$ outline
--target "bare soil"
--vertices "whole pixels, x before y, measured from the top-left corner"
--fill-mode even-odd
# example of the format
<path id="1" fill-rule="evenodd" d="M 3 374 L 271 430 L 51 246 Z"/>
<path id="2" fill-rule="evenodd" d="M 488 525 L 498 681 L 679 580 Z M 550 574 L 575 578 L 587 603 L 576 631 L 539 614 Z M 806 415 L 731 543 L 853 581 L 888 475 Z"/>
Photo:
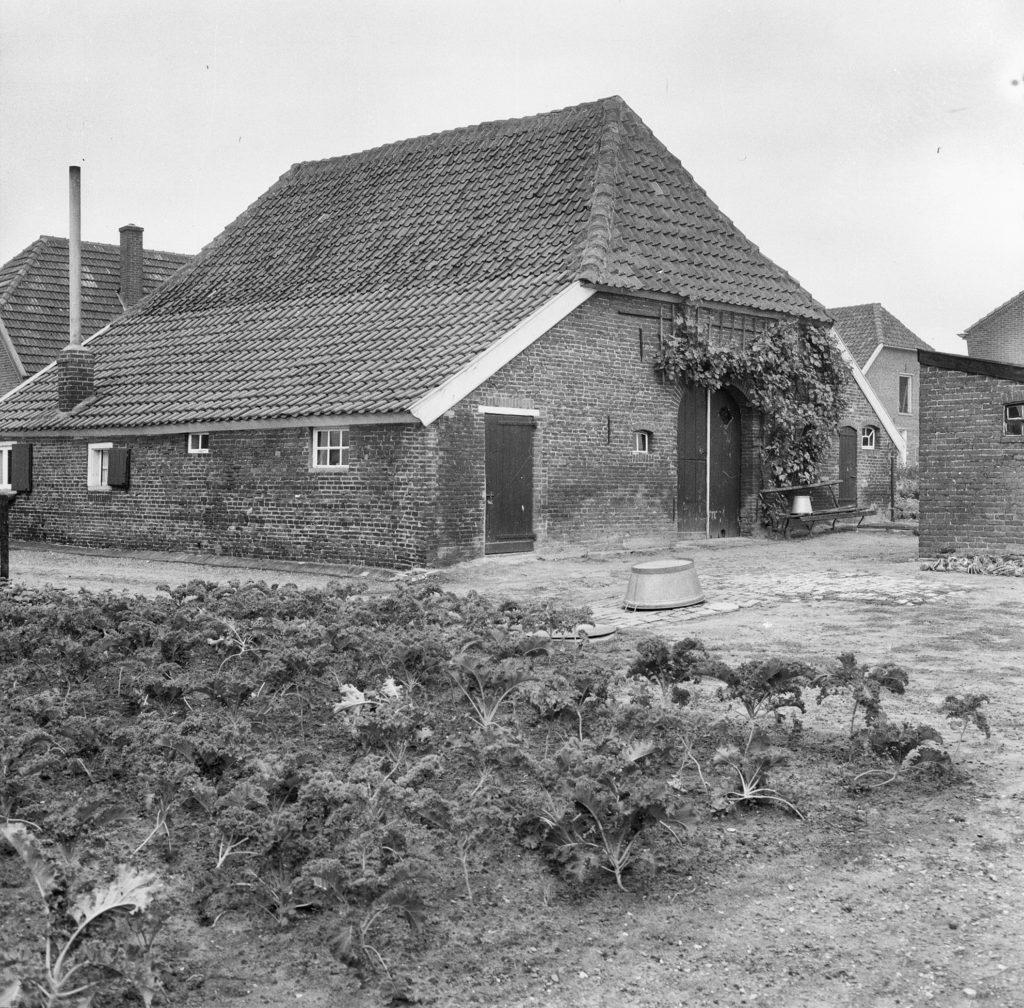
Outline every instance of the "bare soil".
<path id="1" fill-rule="evenodd" d="M 612 668 L 627 664 L 641 635 L 698 636 L 730 661 L 785 653 L 819 665 L 848 650 L 865 662 L 899 661 L 911 674 L 907 695 L 886 703 L 892 720 L 925 721 L 941 729 L 951 749 L 956 736 L 935 709 L 950 692 L 986 693 L 992 740 L 971 730 L 956 753 L 956 774 L 942 783 L 908 780 L 866 792 L 850 790 L 840 754 L 844 726 L 838 712 L 809 710 L 799 758 L 772 781 L 804 811 L 805 822 L 770 808 L 709 820 L 689 853 L 669 872 L 633 874 L 625 894 L 609 883 L 580 892 L 556 879 L 528 851 L 509 861 L 476 864 L 475 904 L 453 891 L 446 932 L 433 934 L 410 962 L 389 964 L 412 979 L 404 994 L 435 1005 L 550 1006 L 770 1006 L 780 1008 L 1024 1005 L 1024 670 L 1024 580 L 921 571 L 913 534 L 864 530 L 822 534 L 790 542 L 747 540 L 664 545 L 659 551 L 551 552 L 483 559 L 438 572 L 447 588 L 503 597 L 544 597 L 593 606 L 599 622 L 614 622 L 618 633 L 602 645 Z M 214 965 L 191 996 L 183 982 L 180 1005 L 379 1005 L 389 996 L 377 979 L 359 978 L 305 938 L 225 920 L 191 937 Z M 158 584 L 199 578 L 317 584 L 329 579 L 360 577 L 371 591 L 388 591 L 397 579 L 424 576 L 293 564 L 262 567 L 215 558 L 204 564 L 163 558 L 21 548 L 12 550 L 12 578 L 27 583 L 152 593 Z M 663 556 L 693 557 L 708 601 L 704 606 L 658 614 L 626 614 L 618 606 L 632 563 Z"/>

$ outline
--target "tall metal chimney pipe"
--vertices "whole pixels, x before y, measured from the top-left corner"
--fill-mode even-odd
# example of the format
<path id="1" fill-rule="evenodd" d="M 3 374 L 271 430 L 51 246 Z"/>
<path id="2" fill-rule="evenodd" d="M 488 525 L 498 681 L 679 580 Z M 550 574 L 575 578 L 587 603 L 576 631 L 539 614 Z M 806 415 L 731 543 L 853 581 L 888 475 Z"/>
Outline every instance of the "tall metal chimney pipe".
<path id="1" fill-rule="evenodd" d="M 79 166 L 69 166 L 70 221 L 69 219 L 69 345 L 78 347 L 82 345 L 81 324 L 81 170 Z"/>

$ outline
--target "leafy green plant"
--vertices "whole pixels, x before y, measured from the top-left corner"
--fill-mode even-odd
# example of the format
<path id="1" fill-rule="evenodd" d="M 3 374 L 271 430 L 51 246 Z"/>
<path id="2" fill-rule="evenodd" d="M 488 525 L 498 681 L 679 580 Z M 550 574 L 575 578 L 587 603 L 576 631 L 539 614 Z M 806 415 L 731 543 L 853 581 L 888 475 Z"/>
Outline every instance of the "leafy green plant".
<path id="1" fill-rule="evenodd" d="M 991 736 L 991 730 L 986 714 L 979 708 L 990 700 L 989 695 L 968 693 L 963 695 L 953 694 L 946 697 L 939 709 L 954 726 L 959 722 L 959 734 L 954 750 L 954 754 L 958 751 L 968 728 L 973 724 L 988 740 Z"/>
<path id="2" fill-rule="evenodd" d="M 86 932 L 102 918 L 120 911 L 134 912 L 145 910 L 161 886 L 155 875 L 119 865 L 112 882 L 73 895 L 67 891 L 68 883 L 47 859 L 37 839 L 21 824 L 0 824 L 0 836 L 16 850 L 28 869 L 46 907 L 49 927 L 45 941 L 43 981 L 32 981 L 47 1008 L 51 1008 L 86 993 L 97 985 L 98 981 L 85 981 L 83 972 L 96 964 L 90 959 L 76 957 Z"/>
<path id="3" fill-rule="evenodd" d="M 624 890 L 623 873 L 638 861 L 648 827 L 661 824 L 678 842 L 681 838 L 675 828 L 691 829 L 695 820 L 691 808 L 675 808 L 666 781 L 645 779 L 637 771 L 641 762 L 657 748 L 647 741 L 632 744 L 622 752 L 616 772 L 607 772 L 588 782 L 573 782 L 571 778 L 564 780 L 557 795 L 551 795 L 545 809 L 526 818 L 519 826 L 519 839 L 527 848 L 540 850 L 550 863 L 581 881 L 596 868 L 613 874 L 618 887 Z"/>
<path id="4" fill-rule="evenodd" d="M 776 803 L 802 819 L 803 815 L 796 806 L 768 784 L 770 772 L 788 762 L 788 755 L 772 747 L 767 734 L 759 725 L 752 724 L 743 744 L 728 743 L 719 747 L 711 760 L 715 765 L 727 768 L 730 773 L 730 784 L 718 794 L 711 806 L 717 811 L 729 811 L 741 805 L 768 802 Z"/>
<path id="5" fill-rule="evenodd" d="M 708 664 L 709 660 L 705 646 L 700 640 L 688 637 L 671 645 L 662 638 L 654 636 L 641 639 L 637 645 L 637 656 L 626 672 L 629 678 L 650 680 L 658 684 L 664 700 L 684 705 L 689 702 L 691 694 L 681 684 L 699 681 L 701 675 L 709 674 Z"/>
<path id="6" fill-rule="evenodd" d="M 896 695 L 904 695 L 909 682 L 908 673 L 898 665 L 887 663 L 872 667 L 857 663 L 852 653 L 841 654 L 836 665 L 816 678 L 814 683 L 818 688 L 818 704 L 831 695 L 848 695 L 853 701 L 849 724 L 849 734 L 852 739 L 856 732 L 856 719 L 859 712 L 863 712 L 865 723 L 869 726 L 886 723 L 886 716 L 882 706 L 882 689 Z"/>
<path id="7" fill-rule="evenodd" d="M 876 723 L 862 734 L 863 743 L 868 750 L 889 763 L 889 767 L 884 769 L 871 769 L 856 775 L 853 780 L 854 786 L 869 778 L 879 776 L 886 778 L 877 784 L 865 785 L 874 788 L 881 787 L 894 782 L 900 777 L 912 772 L 930 769 L 941 771 L 947 770 L 951 764 L 950 756 L 943 747 L 943 739 L 937 730 L 928 725 L 904 723 L 899 726 L 888 723 Z"/>
<path id="8" fill-rule="evenodd" d="M 473 711 L 472 720 L 485 730 L 494 726 L 503 707 L 518 690 L 535 678 L 532 668 L 521 665 L 494 661 L 490 655 L 480 652 L 480 641 L 471 641 L 464 646 L 447 667 L 451 680 L 468 702 Z M 542 649 L 538 648 L 532 653 L 539 653 Z"/>
<path id="9" fill-rule="evenodd" d="M 707 672 L 726 684 L 717 692 L 721 700 L 739 699 L 750 721 L 754 720 L 760 713 L 771 712 L 779 722 L 784 716 L 781 712 L 786 708 L 806 712 L 806 707 L 802 697 L 802 690 L 815 679 L 815 672 L 810 666 L 798 660 L 785 658 L 770 658 L 745 662 L 736 669 L 717 661 Z"/>

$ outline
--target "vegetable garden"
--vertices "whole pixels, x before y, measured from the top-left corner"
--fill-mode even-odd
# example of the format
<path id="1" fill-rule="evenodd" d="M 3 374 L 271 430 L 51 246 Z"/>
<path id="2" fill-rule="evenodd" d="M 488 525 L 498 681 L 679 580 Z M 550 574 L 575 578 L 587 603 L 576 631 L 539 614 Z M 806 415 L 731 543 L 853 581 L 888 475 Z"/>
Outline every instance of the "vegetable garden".
<path id="1" fill-rule="evenodd" d="M 275 957 L 313 983 L 376 1003 L 431 1002 L 451 993 L 459 950 L 513 911 L 553 917 L 591 901 L 679 898 L 730 870 L 722 832 L 759 819 L 782 823 L 797 843 L 822 794 L 854 811 L 866 795 L 904 788 L 940 789 L 959 779 L 959 748 L 989 733 L 984 694 L 950 694 L 934 726 L 892 716 L 888 708 L 914 686 L 908 670 L 892 664 L 867 666 L 848 653 L 818 664 L 770 655 L 732 665 L 698 638 L 597 644 L 571 631 L 588 617 L 585 611 L 451 594 L 430 580 L 385 594 L 365 594 L 341 584 L 324 589 L 194 581 L 155 597 L 8 587 L 0 591 L 0 880 L 5 906 L 0 941 L 0 1006 L 211 1004 L 246 993 L 245 974 Z"/>

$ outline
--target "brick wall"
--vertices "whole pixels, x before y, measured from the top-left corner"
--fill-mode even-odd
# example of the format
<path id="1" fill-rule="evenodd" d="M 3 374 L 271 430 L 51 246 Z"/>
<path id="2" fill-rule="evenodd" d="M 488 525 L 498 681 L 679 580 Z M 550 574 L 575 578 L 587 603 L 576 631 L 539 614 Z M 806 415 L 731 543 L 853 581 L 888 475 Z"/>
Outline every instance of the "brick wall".
<path id="1" fill-rule="evenodd" d="M 972 357 L 999 361 L 1016 365 L 1024 365 L 1024 293 L 1012 300 L 985 320 L 971 328 L 967 335 L 968 354 Z"/>
<path id="2" fill-rule="evenodd" d="M 131 485 L 129 491 L 90 492 L 86 490 L 88 440 L 34 439 L 33 494 L 21 497 L 12 512 L 12 536 L 85 545 L 103 545 L 341 561 L 399 568 L 431 562 L 436 519 L 433 431 L 416 425 L 375 425 L 350 428 L 351 464 L 348 472 L 315 471 L 310 468 L 310 429 L 212 432 L 209 455 L 188 455 L 186 434 L 105 439 L 131 448 Z"/>
<path id="3" fill-rule="evenodd" d="M 1024 382 L 923 365 L 921 369 L 922 399 L 920 459 L 920 555 L 934 556 L 945 550 L 969 553 L 1024 553 L 1024 438 L 1003 434 L 1003 405 L 1024 400 Z"/>
<path id="4" fill-rule="evenodd" d="M 539 410 L 534 439 L 534 517 L 538 542 L 632 542 L 676 534 L 678 389 L 661 381 L 652 367 L 660 332 L 669 333 L 671 308 L 655 301 L 596 294 L 437 422 L 441 453 L 442 555 L 470 555 L 481 552 L 484 515 L 484 416 L 478 407 L 509 406 Z M 743 471 L 741 487 L 741 530 L 748 535 L 758 527 L 757 502 L 760 474 L 760 422 L 734 389 L 741 410 Z M 634 452 L 634 431 L 651 432 L 651 452 L 645 456 Z M 463 475 L 461 484 L 445 478 L 449 471 Z"/>
<path id="5" fill-rule="evenodd" d="M 873 389 L 898 429 L 905 429 L 907 433 L 907 457 L 909 465 L 917 465 L 918 459 L 920 400 L 920 378 L 916 352 L 885 347 L 881 350 L 866 376 Z M 899 413 L 899 378 L 904 375 L 911 377 L 911 411 L 909 415 Z"/>

